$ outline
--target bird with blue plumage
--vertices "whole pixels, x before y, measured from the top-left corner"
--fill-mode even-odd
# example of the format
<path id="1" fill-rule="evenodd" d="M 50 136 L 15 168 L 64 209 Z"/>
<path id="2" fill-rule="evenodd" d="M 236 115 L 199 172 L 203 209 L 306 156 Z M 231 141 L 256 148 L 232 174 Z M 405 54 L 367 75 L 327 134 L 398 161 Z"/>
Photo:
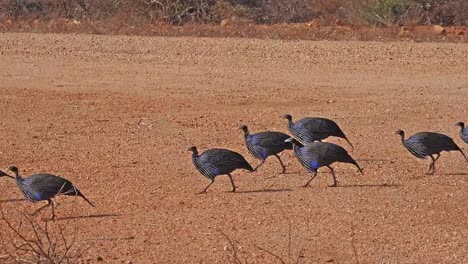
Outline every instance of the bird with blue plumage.
<path id="1" fill-rule="evenodd" d="M 293 152 L 298 160 L 305 169 L 313 173 L 312 177 L 309 180 L 303 187 L 307 187 L 310 183 L 317 175 L 319 168 L 326 167 L 331 171 L 333 181 L 331 187 L 337 187 L 337 182 L 334 170 L 331 166 L 334 162 L 339 162 L 352 164 L 357 167 L 361 175 L 363 172 L 361 168 L 358 164 L 349 154 L 345 149 L 338 145 L 326 142 L 314 142 L 304 145 L 294 138 L 290 138 L 285 141 L 293 144 Z"/>
<path id="2" fill-rule="evenodd" d="M 351 147 L 354 148 L 340 127 L 332 120 L 326 118 L 318 117 L 306 117 L 296 121 L 297 122 L 293 122 L 291 115 L 287 114 L 282 117 L 288 121 L 287 126 L 288 129 L 295 139 L 304 145 L 309 144 L 316 141 L 320 142 L 325 139 L 332 136 L 341 138 L 346 140 Z"/>
<path id="3" fill-rule="evenodd" d="M 15 179 L 17 185 L 24 196 L 29 202 L 34 203 L 42 201 L 47 201 L 48 203 L 46 206 L 50 206 L 51 210 L 52 220 L 55 216 L 54 203 L 52 199 L 59 195 L 74 196 L 80 196 L 89 204 L 94 207 L 94 206 L 81 192 L 72 182 L 62 177 L 46 173 L 36 174 L 24 178 L 19 175 L 19 170 L 16 166 L 12 166 L 7 169 L 12 172 L 15 176 L 11 176 L 3 172 L 0 173 L 0 177 L 5 176 Z M 45 207 L 44 206 L 35 212 L 36 213 Z"/>
<path id="4" fill-rule="evenodd" d="M 286 169 L 281 159 L 278 154 L 288 149 L 292 149 L 292 144 L 284 141 L 291 136 L 280 132 L 272 131 L 268 131 L 251 134 L 247 126 L 242 124 L 239 128 L 244 132 L 244 141 L 249 152 L 253 157 L 260 160 L 261 162 L 258 166 L 254 168 L 254 172 L 261 166 L 265 163 L 266 159 L 270 156 L 275 156 L 278 160 L 282 168 L 282 173 L 286 173 Z"/>
<path id="5" fill-rule="evenodd" d="M 462 140 L 463 141 L 468 144 L 468 127 L 465 127 L 465 126 L 464 122 L 459 122 L 455 125 L 459 127 L 460 127 L 459 135 Z"/>
<path id="6" fill-rule="evenodd" d="M 232 192 L 236 192 L 236 188 L 231 174 L 234 170 L 239 169 L 244 169 L 250 171 L 254 170 L 241 154 L 230 150 L 224 149 L 217 149 L 217 148 L 205 150 L 203 153 L 199 154 L 198 150 L 194 145 L 187 150 L 192 152 L 192 161 L 196 169 L 204 176 L 210 180 L 209 185 L 202 191 L 199 193 L 206 193 L 207 189 L 214 183 L 216 177 L 220 175 L 226 175 L 229 177 L 232 187 Z"/>
<path id="7" fill-rule="evenodd" d="M 411 154 L 420 159 L 425 159 L 430 156 L 431 162 L 428 169 L 427 174 L 434 174 L 436 169 L 435 164 L 438 159 L 443 151 L 459 151 L 463 156 L 468 163 L 468 159 L 464 153 L 453 140 L 452 138 L 443 134 L 434 132 L 420 132 L 413 135 L 406 139 L 405 138 L 405 132 L 402 130 L 398 130 L 394 133 L 397 134 L 401 137 L 401 141 L 403 145 Z"/>

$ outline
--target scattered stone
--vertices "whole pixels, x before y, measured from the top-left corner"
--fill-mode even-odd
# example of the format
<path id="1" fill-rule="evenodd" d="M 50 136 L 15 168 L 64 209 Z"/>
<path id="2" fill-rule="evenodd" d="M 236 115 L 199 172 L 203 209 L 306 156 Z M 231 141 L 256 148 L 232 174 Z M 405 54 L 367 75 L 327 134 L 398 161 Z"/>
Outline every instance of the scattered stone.
<path id="1" fill-rule="evenodd" d="M 335 26 L 345 26 L 345 24 L 343 20 L 341 19 L 337 19 L 335 22 Z"/>
<path id="2" fill-rule="evenodd" d="M 406 26 L 402 26 L 400 29 L 400 30 L 398 34 L 399 37 L 407 37 L 409 34 L 409 30 Z"/>
<path id="3" fill-rule="evenodd" d="M 220 24 L 221 27 L 225 27 L 233 23 L 231 21 L 230 19 L 223 19 Z"/>
<path id="4" fill-rule="evenodd" d="M 307 24 L 308 27 L 316 28 L 321 26 L 320 25 L 321 23 L 319 19 L 314 19 L 308 23 Z"/>
<path id="5" fill-rule="evenodd" d="M 433 28 L 433 30 L 436 34 L 445 35 L 447 34 L 447 30 L 443 27 L 439 25 L 434 25 Z"/>

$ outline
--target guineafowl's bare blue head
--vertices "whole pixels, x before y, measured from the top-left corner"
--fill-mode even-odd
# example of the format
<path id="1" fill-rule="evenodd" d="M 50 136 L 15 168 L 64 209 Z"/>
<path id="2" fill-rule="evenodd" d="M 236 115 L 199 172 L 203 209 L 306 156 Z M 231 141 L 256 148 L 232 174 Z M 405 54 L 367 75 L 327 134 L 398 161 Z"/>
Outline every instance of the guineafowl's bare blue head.
<path id="1" fill-rule="evenodd" d="M 288 121 L 292 121 L 292 116 L 290 114 L 286 114 L 281 117 L 288 120 Z"/>
<path id="2" fill-rule="evenodd" d="M 244 133 L 248 133 L 248 127 L 246 125 L 242 125 L 238 128 L 241 129 Z"/>
<path id="3" fill-rule="evenodd" d="M 193 146 L 187 149 L 187 151 L 190 151 L 194 153 L 192 154 L 197 154 L 198 152 L 197 148 L 195 147 L 197 146 Z"/>
<path id="4" fill-rule="evenodd" d="M 19 171 L 17 167 L 15 166 L 11 166 L 7 169 L 10 171 L 14 173 L 18 173 Z"/>

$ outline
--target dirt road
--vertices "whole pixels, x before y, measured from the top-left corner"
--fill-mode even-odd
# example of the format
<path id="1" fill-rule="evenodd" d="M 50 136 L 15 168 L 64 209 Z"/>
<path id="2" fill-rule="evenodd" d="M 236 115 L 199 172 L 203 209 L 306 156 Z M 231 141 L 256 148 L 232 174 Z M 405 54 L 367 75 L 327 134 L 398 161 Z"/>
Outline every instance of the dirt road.
<path id="1" fill-rule="evenodd" d="M 58 222 L 71 217 L 80 230 L 78 244 L 93 244 L 86 257 L 90 262 L 125 263 L 229 263 L 229 245 L 222 232 L 239 246 L 239 255 L 250 263 L 280 263 L 277 259 L 256 247 L 267 250 L 294 264 L 297 257 L 301 263 L 468 263 L 468 165 L 459 153 L 442 154 L 435 176 L 424 175 L 429 163 L 413 158 L 403 147 L 395 131 L 401 128 L 409 134 L 423 130 L 443 132 L 451 136 L 468 153 L 468 146 L 458 138 L 457 121 L 468 121 L 468 44 L 276 41 L 247 39 L 158 38 L 88 35 L 0 34 L 0 168 L 15 164 L 25 176 L 39 171 L 63 175 L 73 181 L 97 207 L 93 209 L 80 199 L 58 197 Z M 230 185 L 227 177 L 219 177 L 206 195 L 197 195 L 209 182 L 193 168 L 188 147 L 195 144 L 201 150 L 213 147 L 224 147 L 240 152 L 253 164 L 259 164 L 246 151 L 238 125 L 245 124 L 254 132 L 268 130 L 286 131 L 286 121 L 279 117 L 287 112 L 295 119 L 307 116 L 324 116 L 334 119 L 343 129 L 356 148 L 350 152 L 366 172 L 361 176 L 352 165 L 338 164 L 334 167 L 340 184 L 337 188 L 327 187 L 332 179 L 326 169 L 306 188 L 300 188 L 310 177 L 288 151 L 281 155 L 288 169 L 287 175 L 279 175 L 281 168 L 273 157 L 256 173 L 234 172 L 234 180 L 238 186 L 238 193 L 229 193 Z M 22 210 L 30 212 L 39 207 L 15 200 L 22 197 L 12 180 L 1 178 L 0 183 L 0 203 L 8 217 L 15 218 Z M 329 139 L 347 148 L 346 141 Z"/>

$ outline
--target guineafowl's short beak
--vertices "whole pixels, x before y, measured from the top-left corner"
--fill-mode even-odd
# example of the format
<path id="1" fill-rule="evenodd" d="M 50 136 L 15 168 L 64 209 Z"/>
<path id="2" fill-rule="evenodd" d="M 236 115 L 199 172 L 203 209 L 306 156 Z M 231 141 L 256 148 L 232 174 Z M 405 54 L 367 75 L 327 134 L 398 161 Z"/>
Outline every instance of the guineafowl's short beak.
<path id="1" fill-rule="evenodd" d="M 188 151 L 192 151 L 192 147 L 191 147 L 186 150 Z"/>
<path id="2" fill-rule="evenodd" d="M 289 138 L 285 140 L 285 142 L 289 142 L 288 143 L 293 141 L 293 138 Z"/>
<path id="3" fill-rule="evenodd" d="M 4 172 L 0 170 L 0 177 L 6 176 L 10 176 Z"/>

